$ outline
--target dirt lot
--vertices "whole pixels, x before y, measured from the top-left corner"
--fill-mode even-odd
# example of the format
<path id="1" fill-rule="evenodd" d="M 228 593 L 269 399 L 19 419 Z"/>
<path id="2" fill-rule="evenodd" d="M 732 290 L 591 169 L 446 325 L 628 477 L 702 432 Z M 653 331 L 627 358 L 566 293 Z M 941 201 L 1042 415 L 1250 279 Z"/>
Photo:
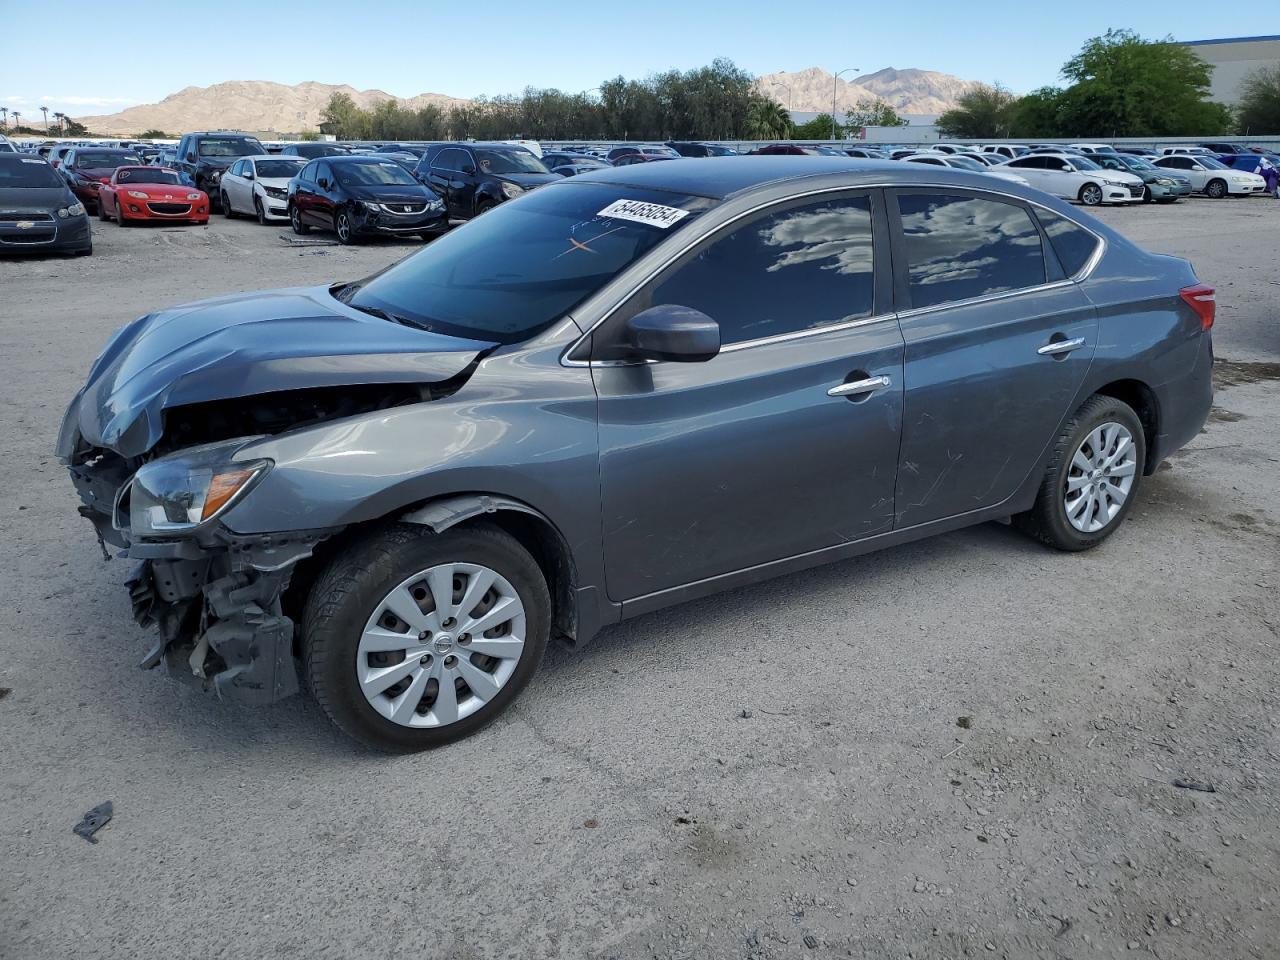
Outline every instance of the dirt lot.
<path id="1" fill-rule="evenodd" d="M 433 754 L 393 759 L 354 748 L 306 697 L 260 711 L 222 704 L 134 666 L 151 641 L 130 619 L 121 560 L 104 563 L 51 448 L 62 409 L 111 329 L 153 308 L 230 291 L 358 277 L 417 248 L 414 243 L 295 250 L 277 238 L 286 230 L 218 219 L 207 228 L 99 229 L 92 259 L 0 262 L 0 356 L 4 561 L 0 608 L 0 957 L 8 958 L 350 957 L 511 958 L 1061 957 L 1276 958 L 1280 942 L 1280 392 L 1279 203 L 1257 199 L 1103 211 L 1103 218 L 1146 246 L 1189 257 L 1219 292 L 1220 393 L 1206 432 L 1145 484 L 1138 507 L 1121 533 L 1089 555 L 1057 554 L 992 524 L 691 604 L 613 629 L 579 656 L 556 651 L 513 711 L 478 737 Z M 111 799 L 116 815 L 92 846 L 70 831 L 84 811 Z M 1214 793 L 1175 788 L 1175 777 L 1213 783 Z"/>

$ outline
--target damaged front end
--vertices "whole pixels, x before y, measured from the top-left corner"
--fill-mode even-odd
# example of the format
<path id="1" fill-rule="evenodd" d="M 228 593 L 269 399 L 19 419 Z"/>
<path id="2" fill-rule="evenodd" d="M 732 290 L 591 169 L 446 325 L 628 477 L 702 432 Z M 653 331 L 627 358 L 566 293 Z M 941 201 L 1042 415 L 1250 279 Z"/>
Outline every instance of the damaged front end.
<path id="1" fill-rule="evenodd" d="M 253 437 L 183 450 L 177 455 L 139 463 L 99 449 L 81 447 L 67 464 L 82 502 L 79 512 L 93 523 L 107 557 L 107 544 L 122 548 L 121 555 L 138 561 L 126 582 L 137 623 L 158 629 L 159 638 L 140 665 L 148 670 L 164 662 L 171 675 L 224 697 L 252 703 L 270 703 L 296 693 L 299 687 L 294 648 L 295 622 L 282 610 L 282 600 L 296 565 L 336 529 L 322 529 L 253 536 L 235 535 L 217 519 L 271 467 L 263 460 L 235 461 L 235 454 Z"/>

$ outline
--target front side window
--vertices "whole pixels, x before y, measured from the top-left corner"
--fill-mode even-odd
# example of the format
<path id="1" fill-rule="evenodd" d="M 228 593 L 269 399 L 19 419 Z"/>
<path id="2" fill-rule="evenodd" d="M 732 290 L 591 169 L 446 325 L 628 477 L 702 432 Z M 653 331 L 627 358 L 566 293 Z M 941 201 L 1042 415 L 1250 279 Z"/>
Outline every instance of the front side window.
<path id="1" fill-rule="evenodd" d="M 305 165 L 302 171 L 299 175 L 300 179 L 310 182 L 314 182 L 317 170 L 317 164 L 313 162 Z"/>
<path id="2" fill-rule="evenodd" d="M 639 308 L 671 303 L 700 310 L 720 324 L 722 345 L 746 342 L 869 317 L 874 310 L 873 241 L 870 199 L 863 197 L 804 201 L 727 228 L 658 280 Z"/>
<path id="3" fill-rule="evenodd" d="M 907 259 L 911 307 L 920 308 L 1040 285 L 1046 281 L 1046 268 L 1038 229 L 1023 206 L 970 196 L 904 193 L 897 196 Z"/>

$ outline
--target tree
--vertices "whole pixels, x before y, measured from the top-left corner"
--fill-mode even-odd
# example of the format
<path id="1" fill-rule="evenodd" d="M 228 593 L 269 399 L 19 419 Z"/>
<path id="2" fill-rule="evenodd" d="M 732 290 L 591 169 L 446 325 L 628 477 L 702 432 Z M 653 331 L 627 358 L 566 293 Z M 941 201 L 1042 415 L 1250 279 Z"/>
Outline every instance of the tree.
<path id="1" fill-rule="evenodd" d="M 172 136 L 162 130 L 151 128 L 139 134 L 138 138 L 144 140 L 157 140 L 180 139 Z"/>
<path id="2" fill-rule="evenodd" d="M 90 132 L 86 126 L 68 117 L 64 122 L 63 136 L 74 137 L 84 137 Z"/>
<path id="3" fill-rule="evenodd" d="M 1241 99 L 1237 111 L 1237 127 L 1242 135 L 1268 135 L 1280 133 L 1280 66 L 1258 68 L 1247 76 L 1243 85 Z"/>
<path id="4" fill-rule="evenodd" d="M 1011 106 L 1009 136 L 1024 139 L 1048 138 L 1071 135 L 1070 131 L 1064 131 L 1061 115 L 1063 91 L 1058 88 L 1047 86 L 1033 91 L 1019 99 Z"/>
<path id="5" fill-rule="evenodd" d="M 1189 48 L 1172 43 L 1171 39 L 1149 42 L 1130 30 L 1109 30 L 1102 36 L 1093 38 L 1062 68 L 1062 75 L 1073 83 L 1062 95 L 1060 111 L 1062 125 L 1071 135 L 1096 137 L 1218 135 L 1228 130 L 1232 119 L 1227 107 L 1207 100 L 1212 69 Z"/>
<path id="6" fill-rule="evenodd" d="M 757 98 L 750 106 L 746 122 L 746 134 L 750 139 L 770 140 L 783 139 L 791 136 L 792 122 L 788 112 L 776 101 L 766 98 Z"/>
<path id="7" fill-rule="evenodd" d="M 830 113 L 820 113 L 818 116 L 804 124 L 793 127 L 791 138 L 801 140 L 831 140 L 833 126 L 836 126 L 837 136 L 843 136 L 843 129 L 836 125 Z"/>
<path id="8" fill-rule="evenodd" d="M 891 105 L 882 100 L 874 101 L 865 100 L 859 102 L 854 108 L 845 115 L 846 128 L 858 128 L 875 126 L 880 127 L 896 127 L 908 125 L 909 121 L 899 116 Z"/>
<path id="9" fill-rule="evenodd" d="M 1013 107 L 1018 99 L 1002 86 L 982 84 L 958 98 L 956 107 L 946 111 L 938 118 L 936 125 L 944 136 L 965 139 L 982 139 L 1003 138 L 1009 135 Z"/>

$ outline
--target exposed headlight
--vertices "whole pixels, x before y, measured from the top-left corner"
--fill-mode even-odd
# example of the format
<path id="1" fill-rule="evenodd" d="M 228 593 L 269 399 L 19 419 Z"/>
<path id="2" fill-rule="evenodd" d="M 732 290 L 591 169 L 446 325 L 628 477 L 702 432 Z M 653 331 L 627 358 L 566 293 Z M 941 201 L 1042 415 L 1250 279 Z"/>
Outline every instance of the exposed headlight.
<path id="1" fill-rule="evenodd" d="M 201 198 L 201 193 L 189 193 L 186 198 L 189 201 L 195 201 Z"/>
<path id="2" fill-rule="evenodd" d="M 287 191 L 281 188 L 269 187 L 264 187 L 262 188 L 266 195 L 274 199 L 285 199 L 287 195 Z"/>
<path id="3" fill-rule="evenodd" d="M 140 199 L 148 199 L 148 195 L 145 192 L 129 190 L 131 191 L 127 191 L 128 196 L 133 198 Z"/>
<path id="4" fill-rule="evenodd" d="M 376 202 L 366 201 L 361 201 L 362 205 L 369 211 L 373 212 L 377 212 L 382 209 L 382 205 Z"/>
<path id="5" fill-rule="evenodd" d="M 434 211 L 443 209 L 445 205 L 441 199 L 434 199 L 427 202 L 426 206 L 428 210 Z"/>
<path id="6" fill-rule="evenodd" d="M 191 449 L 176 457 L 152 461 L 139 469 L 122 495 L 117 511 L 122 510 L 127 499 L 130 529 L 136 535 L 163 534 L 189 530 L 215 518 L 243 495 L 273 465 L 269 459 L 230 463 L 229 457 L 246 441 L 239 440 L 231 444 L 220 443 Z"/>
<path id="7" fill-rule="evenodd" d="M 501 186 L 502 191 L 505 197 L 509 199 L 519 196 L 525 192 L 524 188 L 516 184 L 508 182 L 503 182 Z"/>

